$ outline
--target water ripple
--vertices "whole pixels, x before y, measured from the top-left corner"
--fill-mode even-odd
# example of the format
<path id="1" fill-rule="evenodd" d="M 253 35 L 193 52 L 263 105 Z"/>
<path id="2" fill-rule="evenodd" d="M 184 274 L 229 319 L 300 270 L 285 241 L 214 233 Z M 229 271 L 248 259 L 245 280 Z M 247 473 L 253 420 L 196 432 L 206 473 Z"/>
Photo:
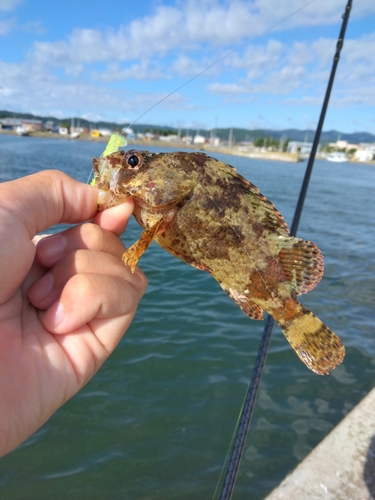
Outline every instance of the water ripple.
<path id="1" fill-rule="evenodd" d="M 32 496 L 41 500 L 53 498 L 71 498 L 73 493 L 83 499 L 122 498 L 142 499 L 211 498 L 221 469 L 251 374 L 264 323 L 249 320 L 236 306 L 208 274 L 189 267 L 153 244 L 139 262 L 149 279 L 149 286 L 130 329 L 113 354 L 94 378 L 78 395 L 61 408 L 47 424 L 15 452 L 2 459 L 1 498 L 27 498 Z M 375 168 L 364 165 L 335 165 L 316 161 L 298 235 L 317 242 L 325 257 L 325 275 L 318 287 L 300 300 L 341 336 L 347 348 L 346 360 L 329 377 L 319 377 L 308 371 L 290 348 L 279 328 L 275 328 L 235 493 L 236 499 L 261 499 L 288 473 L 373 386 L 375 378 L 374 306 L 375 298 L 373 246 Z M 0 177 L 3 181 L 50 167 L 61 169 L 83 182 L 87 179 L 92 157 L 101 153 L 102 144 L 19 138 L 0 135 Z M 270 198 L 290 223 L 304 172 L 304 165 L 261 161 L 223 156 Z M 123 238 L 127 245 L 139 238 L 140 229 L 133 220 Z"/>

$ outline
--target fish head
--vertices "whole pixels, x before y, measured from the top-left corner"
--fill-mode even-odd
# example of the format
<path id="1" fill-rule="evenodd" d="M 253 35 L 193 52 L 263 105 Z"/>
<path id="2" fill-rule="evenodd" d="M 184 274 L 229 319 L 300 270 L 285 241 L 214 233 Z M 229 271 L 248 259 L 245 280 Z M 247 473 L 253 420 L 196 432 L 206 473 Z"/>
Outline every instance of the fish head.
<path id="1" fill-rule="evenodd" d="M 181 153 L 152 153 L 145 151 L 128 150 L 116 152 L 107 156 L 93 159 L 93 165 L 95 185 L 99 191 L 98 200 L 99 209 L 104 209 L 116 205 L 131 197 L 135 203 L 135 215 L 141 211 L 163 213 L 178 205 L 192 190 L 194 186 L 194 178 L 188 168 L 184 168 L 177 159 Z"/>

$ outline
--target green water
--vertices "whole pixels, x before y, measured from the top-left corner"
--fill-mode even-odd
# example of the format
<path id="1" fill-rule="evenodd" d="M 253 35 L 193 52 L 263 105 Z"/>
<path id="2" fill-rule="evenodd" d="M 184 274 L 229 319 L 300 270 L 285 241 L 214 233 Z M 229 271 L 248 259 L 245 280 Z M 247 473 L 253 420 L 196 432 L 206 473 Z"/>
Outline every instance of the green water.
<path id="1" fill-rule="evenodd" d="M 114 353 L 90 383 L 75 397 L 63 407 L 28 441 L 0 461 L 0 498 L 5 499 L 132 499 L 137 500 L 212 499 L 248 385 L 264 323 L 249 320 L 208 275 L 180 262 L 153 244 L 139 263 L 149 279 L 149 287 L 130 329 Z M 308 371 L 291 349 L 277 326 L 274 330 L 260 391 L 235 489 L 234 500 L 263 499 L 312 449 L 375 384 L 374 298 L 375 168 L 367 165 L 334 164 L 316 161 L 298 236 L 315 241 L 325 255 L 325 275 L 319 286 L 301 300 L 340 336 L 348 349 L 345 361 L 330 376 L 320 377 Z M 103 148 L 101 144 L 0 136 L 0 180 L 6 180 L 47 168 L 58 168 L 86 183 L 92 156 L 100 154 Z M 261 189 L 290 223 L 306 165 L 220 156 Z M 141 231 L 134 221 L 125 235 L 126 244 L 135 242 Z"/>

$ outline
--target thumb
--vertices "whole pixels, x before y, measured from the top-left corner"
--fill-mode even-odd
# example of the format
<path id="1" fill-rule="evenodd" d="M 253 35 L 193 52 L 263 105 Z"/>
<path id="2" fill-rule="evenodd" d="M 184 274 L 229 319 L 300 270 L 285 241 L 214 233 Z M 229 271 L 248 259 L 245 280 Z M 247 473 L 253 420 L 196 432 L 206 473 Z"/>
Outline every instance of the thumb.
<path id="1" fill-rule="evenodd" d="M 0 303 L 9 299 L 23 282 L 33 263 L 35 254 L 35 246 L 32 240 L 37 233 L 59 223 L 75 223 L 82 222 L 94 216 L 97 209 L 97 192 L 95 188 L 81 183 L 58 171 L 49 170 L 9 182 L 0 184 L 0 242 L 0 272 L 1 276 L 0 289 Z"/>
<path id="2" fill-rule="evenodd" d="M 37 233 L 59 223 L 75 223 L 82 222 L 90 218 L 97 212 L 97 191 L 94 187 L 78 182 L 62 172 L 53 170 L 47 170 L 26 177 L 5 183 L 0 186 L 0 207 L 6 209 L 17 222 L 21 222 L 28 231 L 31 239 Z"/>

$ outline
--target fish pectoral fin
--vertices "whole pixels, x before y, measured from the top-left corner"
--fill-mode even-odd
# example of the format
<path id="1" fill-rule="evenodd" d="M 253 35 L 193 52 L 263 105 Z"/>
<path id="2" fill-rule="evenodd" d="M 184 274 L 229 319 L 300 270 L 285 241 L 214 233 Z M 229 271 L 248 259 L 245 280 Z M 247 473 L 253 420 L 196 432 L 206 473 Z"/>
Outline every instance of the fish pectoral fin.
<path id="1" fill-rule="evenodd" d="M 138 241 L 137 241 L 127 250 L 123 253 L 122 259 L 126 265 L 128 265 L 131 269 L 133 274 L 139 259 L 143 254 L 149 246 L 158 232 L 165 221 L 163 217 L 158 220 L 156 224 L 155 224 L 145 231 L 142 234 Z"/>
<path id="2" fill-rule="evenodd" d="M 300 312 L 290 321 L 284 323 L 282 320 L 277 320 L 286 338 L 299 357 L 310 370 L 320 375 L 328 374 L 330 369 L 334 369 L 337 365 L 341 363 L 345 355 L 345 349 L 339 337 L 328 328 L 322 321 L 309 311 L 305 307 L 301 306 Z"/>
<path id="3" fill-rule="evenodd" d="M 226 292 L 234 301 L 243 312 L 252 319 L 259 320 L 263 319 L 263 309 L 250 299 L 247 295 L 242 292 L 240 292 L 231 288 L 227 289 L 223 287 Z"/>
<path id="4" fill-rule="evenodd" d="M 297 295 L 303 294 L 312 290 L 320 281 L 323 275 L 324 267 L 323 257 L 319 249 L 313 242 L 307 241 L 297 238 L 290 238 L 290 237 L 281 242 L 282 248 L 279 253 L 280 261 L 287 279 L 286 285 L 292 294 Z"/>

